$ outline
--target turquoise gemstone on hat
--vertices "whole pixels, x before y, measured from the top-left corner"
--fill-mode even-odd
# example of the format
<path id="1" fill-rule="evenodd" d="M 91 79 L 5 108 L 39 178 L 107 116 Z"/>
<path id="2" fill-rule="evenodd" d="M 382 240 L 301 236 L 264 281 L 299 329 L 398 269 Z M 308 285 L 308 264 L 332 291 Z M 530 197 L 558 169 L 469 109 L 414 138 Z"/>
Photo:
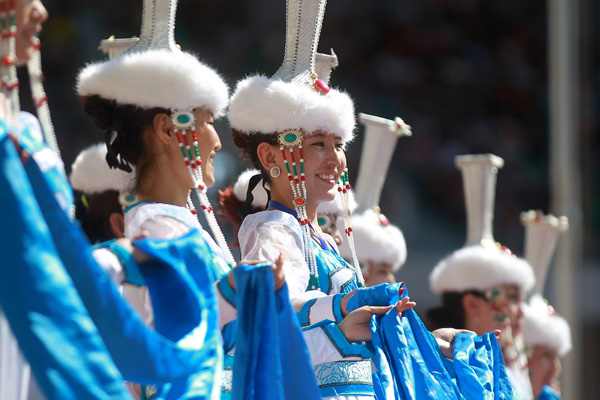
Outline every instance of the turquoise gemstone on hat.
<path id="1" fill-rule="evenodd" d="M 294 142 L 297 138 L 297 135 L 294 133 L 289 133 L 284 136 L 284 140 L 289 143 L 290 143 Z"/>
<path id="2" fill-rule="evenodd" d="M 186 114 L 181 114 L 177 116 L 177 121 L 181 124 L 186 124 L 190 122 L 190 116 Z"/>

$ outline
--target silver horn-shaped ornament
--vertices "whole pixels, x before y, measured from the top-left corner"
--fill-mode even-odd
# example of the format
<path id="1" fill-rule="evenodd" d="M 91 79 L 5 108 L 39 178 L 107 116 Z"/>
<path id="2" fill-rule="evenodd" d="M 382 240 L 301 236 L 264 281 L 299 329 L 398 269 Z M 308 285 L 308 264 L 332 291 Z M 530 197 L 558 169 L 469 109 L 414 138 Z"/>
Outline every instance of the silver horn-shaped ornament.
<path id="1" fill-rule="evenodd" d="M 399 136 L 412 136 L 411 127 L 401 119 L 390 120 L 371 115 L 359 113 L 359 122 L 365 126 L 365 133 L 357 181 L 354 192 L 359 212 L 379 206 L 380 197 Z"/>
<path id="2" fill-rule="evenodd" d="M 493 235 L 493 223 L 496 182 L 498 170 L 504 166 L 504 160 L 497 156 L 490 154 L 482 154 L 480 155 L 463 155 L 455 157 L 455 162 L 462 174 L 465 200 L 467 223 L 467 238 L 465 246 L 474 245 L 478 244 L 486 248 L 495 248 L 496 244 Z"/>
<path id="3" fill-rule="evenodd" d="M 538 294 L 543 297 L 544 288 L 550 266 L 558 238 L 560 234 L 567 231 L 569 227 L 568 219 L 565 216 L 558 218 L 552 215 L 545 215 L 540 211 L 529 210 L 531 211 L 521 213 L 521 221 L 525 228 L 525 258 L 533 269 L 536 283 L 530 295 Z"/>

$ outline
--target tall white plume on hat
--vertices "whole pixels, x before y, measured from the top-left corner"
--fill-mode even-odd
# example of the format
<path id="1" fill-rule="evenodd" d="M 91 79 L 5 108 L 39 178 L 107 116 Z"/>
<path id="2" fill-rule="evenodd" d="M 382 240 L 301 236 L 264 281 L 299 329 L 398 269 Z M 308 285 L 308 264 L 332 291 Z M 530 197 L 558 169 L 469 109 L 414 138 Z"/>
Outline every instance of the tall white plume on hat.
<path id="1" fill-rule="evenodd" d="M 397 143 L 399 137 L 412 135 L 411 127 L 398 117 L 391 120 L 368 114 L 359 113 L 359 122 L 365 126 L 365 134 L 362 149 L 357 182 L 354 186 L 355 194 L 359 207 L 358 212 L 378 207 L 382 190 Z"/>
<path id="2" fill-rule="evenodd" d="M 340 136 L 344 144 L 352 140 L 355 126 L 354 107 L 352 99 L 345 93 L 339 90 L 329 88 L 328 84 L 318 75 L 315 69 L 316 53 L 325 10 L 326 0 L 287 0 L 287 22 L 284 60 L 278 71 L 271 78 L 261 75 L 252 75 L 238 82 L 231 98 L 229 110 L 229 120 L 232 128 L 246 134 L 269 134 L 278 133 L 288 129 L 301 129 L 306 135 L 318 130 Z"/>
<path id="3" fill-rule="evenodd" d="M 430 274 L 430 285 L 432 290 L 437 293 L 448 292 L 462 292 L 468 290 L 475 290 L 484 291 L 494 286 L 502 284 L 516 284 L 525 293 L 533 287 L 535 279 L 532 269 L 527 262 L 514 256 L 496 243 L 493 236 L 492 229 L 497 170 L 504 165 L 503 159 L 491 154 L 483 155 L 464 155 L 455 157 L 456 165 L 461 171 L 463 177 L 467 222 L 467 239 L 464 247 L 452 253 L 440 261 Z"/>
<path id="4" fill-rule="evenodd" d="M 568 219 L 564 216 L 558 218 L 552 215 L 545 215 L 540 211 L 529 210 L 531 211 L 521 213 L 521 222 L 524 226 L 526 231 L 525 238 L 525 257 L 533 268 L 536 278 L 536 283 L 524 312 L 523 336 L 526 345 L 531 347 L 538 345 L 546 346 L 556 350 L 559 356 L 563 356 L 572 348 L 570 327 L 564 318 L 560 317 L 552 307 L 543 297 L 544 287 L 559 235 L 568 230 L 569 226 Z"/>

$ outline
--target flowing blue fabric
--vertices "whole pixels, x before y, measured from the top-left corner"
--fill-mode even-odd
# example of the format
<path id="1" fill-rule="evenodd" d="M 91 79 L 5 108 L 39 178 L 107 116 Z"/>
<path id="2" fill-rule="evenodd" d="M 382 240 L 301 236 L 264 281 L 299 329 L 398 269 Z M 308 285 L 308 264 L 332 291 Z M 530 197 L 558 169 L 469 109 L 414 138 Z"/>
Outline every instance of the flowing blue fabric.
<path id="1" fill-rule="evenodd" d="M 537 400 L 560 400 L 562 399 L 559 394 L 550 387 L 546 385 L 542 388 L 542 390 L 540 394 L 537 398 Z"/>
<path id="2" fill-rule="evenodd" d="M 0 270 L 0 303 L 24 355 L 29 362 L 40 387 L 48 399 L 126 399 L 130 397 L 123 384 L 123 379 L 112 361 L 100 336 L 61 262 L 19 157 L 10 139 L 6 135 L 0 138 L 0 205 L 3 211 L 3 222 L 6 228 L 0 231 L 3 258 Z"/>
<path id="3" fill-rule="evenodd" d="M 275 293 L 273 273 L 268 263 L 253 266 L 241 265 L 233 269 L 237 289 L 236 304 L 238 313 L 236 354 L 234 359 L 232 400 L 281 400 L 308 400 L 321 398 L 308 350 L 295 313 L 290 303 L 287 284 Z"/>
<path id="4" fill-rule="evenodd" d="M 383 316 L 374 316 L 371 321 L 372 342 L 375 352 L 373 359 L 377 376 L 376 394 L 379 399 L 401 399 L 405 400 L 422 399 L 500 399 L 505 400 L 512 399 L 512 389 L 507 378 L 498 342 L 493 334 L 488 334 L 478 337 L 472 334 L 457 334 L 454 345 L 454 361 L 447 360 L 442 356 L 438 344 L 413 309 L 405 310 L 401 318 L 393 308 Z M 395 297 L 389 303 L 394 304 L 399 298 Z"/>
<path id="5" fill-rule="evenodd" d="M 346 309 L 351 312 L 365 305 L 376 306 L 386 306 L 390 304 L 390 300 L 397 296 L 401 283 L 388 284 L 390 283 L 383 283 L 371 287 L 359 288 L 347 302 Z"/>
<path id="6" fill-rule="evenodd" d="M 79 294 L 98 329 L 114 361 L 126 380 L 147 384 L 161 384 L 169 382 L 186 382 L 190 376 L 202 369 L 205 363 L 206 352 L 199 350 L 190 351 L 174 341 L 145 326 L 135 311 L 123 300 L 115 286 L 108 276 L 96 263 L 91 253 L 89 243 L 82 232 L 73 225 L 62 211 L 45 183 L 44 177 L 36 163 L 30 160 L 25 167 L 33 186 L 36 197 L 52 235 L 59 254 Z M 175 266 L 158 261 L 147 263 L 141 269 L 142 274 L 152 274 L 155 270 L 164 269 L 164 274 L 174 278 L 170 286 L 179 285 L 175 292 L 193 297 L 203 296 L 189 277 L 177 277 L 173 270 L 182 270 L 175 257 L 162 257 Z M 180 239 L 173 241 L 173 246 L 168 245 L 169 241 L 159 241 L 163 250 L 170 254 L 183 243 L 188 242 L 187 251 L 191 252 L 195 245 L 205 244 L 204 240 L 198 232 L 194 231 Z M 187 330 L 194 330 L 192 324 L 201 325 L 209 322 L 190 318 L 192 323 L 188 323 Z M 149 243 L 144 250 L 150 252 L 152 241 L 145 239 L 138 244 Z M 200 252 L 194 252 L 186 261 L 202 256 Z M 161 292 L 150 293 L 154 297 L 162 297 Z M 161 260 L 157 249 L 152 255 Z M 216 320 L 210 322 L 211 326 L 216 325 Z M 162 321 L 155 321 L 160 325 Z"/>

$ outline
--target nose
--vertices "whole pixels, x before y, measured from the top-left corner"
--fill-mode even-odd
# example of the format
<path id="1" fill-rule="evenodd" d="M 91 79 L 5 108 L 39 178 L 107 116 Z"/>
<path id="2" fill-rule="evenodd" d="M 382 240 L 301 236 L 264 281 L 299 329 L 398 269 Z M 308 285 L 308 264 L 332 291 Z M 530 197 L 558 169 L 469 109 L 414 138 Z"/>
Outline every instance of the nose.
<path id="1" fill-rule="evenodd" d="M 31 13 L 30 18 L 37 23 L 41 23 L 45 22 L 48 18 L 49 14 L 47 10 L 41 0 L 40 2 L 39 0 L 34 2 Z"/>

